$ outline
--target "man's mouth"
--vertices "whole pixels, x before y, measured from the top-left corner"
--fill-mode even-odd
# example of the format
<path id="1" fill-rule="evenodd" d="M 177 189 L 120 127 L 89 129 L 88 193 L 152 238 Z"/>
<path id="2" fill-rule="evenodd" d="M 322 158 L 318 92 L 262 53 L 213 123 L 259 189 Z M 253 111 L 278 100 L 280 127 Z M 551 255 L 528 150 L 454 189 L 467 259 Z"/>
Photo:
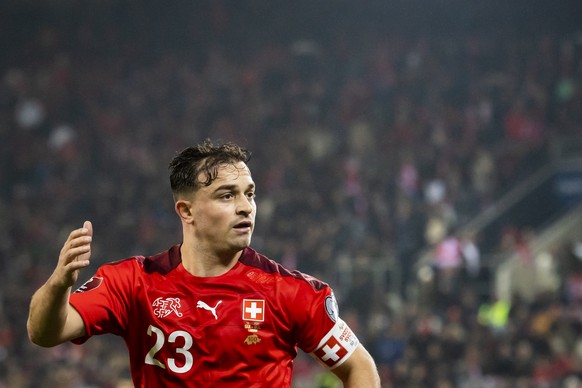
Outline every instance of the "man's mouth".
<path id="1" fill-rule="evenodd" d="M 252 227 L 252 223 L 249 221 L 245 221 L 238 223 L 235 225 L 234 226 L 235 229 L 240 230 L 249 229 Z"/>

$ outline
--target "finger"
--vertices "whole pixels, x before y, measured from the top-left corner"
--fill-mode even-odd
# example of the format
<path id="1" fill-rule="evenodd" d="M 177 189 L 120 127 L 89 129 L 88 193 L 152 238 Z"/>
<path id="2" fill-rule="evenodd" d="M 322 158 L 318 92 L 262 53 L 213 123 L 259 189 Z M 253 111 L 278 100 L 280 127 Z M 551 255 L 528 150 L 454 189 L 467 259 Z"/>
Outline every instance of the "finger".
<path id="1" fill-rule="evenodd" d="M 74 260 L 67 264 L 65 267 L 67 271 L 72 272 L 89 266 L 90 264 L 90 260 L 86 259 L 88 260 Z"/>
<path id="2" fill-rule="evenodd" d="M 80 236 L 66 242 L 63 246 L 60 252 L 60 257 L 67 259 L 71 254 L 76 254 L 76 251 L 70 252 L 75 249 L 83 248 L 81 254 L 86 253 L 86 251 L 90 250 L 91 242 L 92 238 L 89 236 Z"/>
<path id="3" fill-rule="evenodd" d="M 91 249 L 90 245 L 86 244 L 87 245 L 83 245 L 65 250 L 62 255 L 62 259 L 65 265 L 75 260 L 76 259 L 80 256 L 87 254 L 91 251 Z"/>
<path id="4" fill-rule="evenodd" d="M 89 229 L 84 227 L 82 228 L 76 229 L 70 232 L 70 233 L 65 243 L 66 244 L 70 242 L 72 240 L 81 236 L 84 236 L 89 234 Z"/>
<path id="5" fill-rule="evenodd" d="M 90 221 L 85 221 L 82 228 L 76 229 L 70 232 L 69 236 L 65 242 L 61 251 L 62 252 L 67 249 L 71 246 L 71 242 L 80 237 L 85 236 L 92 236 L 92 225 Z M 76 245 L 78 244 L 73 244 Z"/>
<path id="6" fill-rule="evenodd" d="M 85 245 L 90 245 L 92 241 L 92 237 L 83 235 L 73 239 L 65 245 L 69 248 L 69 249 Z"/>

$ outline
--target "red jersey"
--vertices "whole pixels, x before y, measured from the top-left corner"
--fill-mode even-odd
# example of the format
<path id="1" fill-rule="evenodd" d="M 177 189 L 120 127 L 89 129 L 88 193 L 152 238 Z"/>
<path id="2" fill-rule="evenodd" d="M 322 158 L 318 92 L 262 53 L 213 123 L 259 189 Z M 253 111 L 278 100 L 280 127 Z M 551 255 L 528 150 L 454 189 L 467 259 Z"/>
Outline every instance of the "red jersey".
<path id="1" fill-rule="evenodd" d="M 85 324 L 87 335 L 72 342 L 83 344 L 90 336 L 109 333 L 123 337 L 129 351 L 132 379 L 136 387 L 206 386 L 251 387 L 289 387 L 291 383 L 293 360 L 297 353 L 297 347 L 314 355 L 330 369 L 340 365 L 352 354 L 359 341 L 349 328 L 338 316 L 337 305 L 330 287 L 321 281 L 297 271 L 290 271 L 250 248 L 245 249 L 236 265 L 225 274 L 215 277 L 196 277 L 187 272 L 181 263 L 180 246 L 176 245 L 167 251 L 151 257 L 139 256 L 102 266 L 92 278 L 71 295 L 70 303 L 80 314 Z"/>

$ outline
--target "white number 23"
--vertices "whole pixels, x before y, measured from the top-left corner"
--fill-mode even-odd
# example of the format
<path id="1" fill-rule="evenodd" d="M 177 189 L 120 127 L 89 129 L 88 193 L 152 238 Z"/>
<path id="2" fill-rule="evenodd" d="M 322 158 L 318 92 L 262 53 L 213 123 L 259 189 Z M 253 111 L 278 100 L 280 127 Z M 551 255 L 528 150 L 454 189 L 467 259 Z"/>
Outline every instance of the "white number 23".
<path id="1" fill-rule="evenodd" d="M 193 343 L 192 335 L 185 331 L 179 330 L 171 333 L 168 337 L 168 342 L 173 343 L 180 337 L 184 339 L 184 345 L 181 347 L 176 349 L 176 353 L 183 355 L 184 363 L 182 366 L 177 366 L 175 358 L 167 358 L 167 363 L 168 369 L 175 373 L 186 373 L 192 368 L 193 362 L 193 355 L 188 351 L 191 347 Z M 164 333 L 158 328 L 150 325 L 147 332 L 148 336 L 152 336 L 153 333 L 156 337 L 156 341 L 153 347 L 150 349 L 145 358 L 145 364 L 154 365 L 164 369 L 167 367 L 154 356 L 160 351 L 164 345 L 166 340 Z"/>

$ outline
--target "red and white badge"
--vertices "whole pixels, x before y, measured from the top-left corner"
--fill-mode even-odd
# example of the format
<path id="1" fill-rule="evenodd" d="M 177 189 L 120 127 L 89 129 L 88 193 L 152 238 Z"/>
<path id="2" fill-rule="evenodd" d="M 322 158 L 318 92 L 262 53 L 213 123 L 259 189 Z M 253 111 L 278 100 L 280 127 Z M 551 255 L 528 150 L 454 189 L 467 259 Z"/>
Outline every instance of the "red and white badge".
<path id="1" fill-rule="evenodd" d="M 75 293 L 81 293 L 89 291 L 97 288 L 102 284 L 103 278 L 94 276 L 95 277 L 92 277 L 88 280 L 75 291 Z"/>
<path id="2" fill-rule="evenodd" d="M 265 317 L 265 301 L 261 299 L 243 299 L 242 314 L 242 320 L 248 321 L 263 322 Z"/>
<path id="3" fill-rule="evenodd" d="M 340 319 L 339 319 L 333 327 L 323 339 L 312 353 L 316 356 L 319 361 L 329 368 L 332 369 L 343 363 L 355 350 L 359 344 L 359 340 L 346 323 Z"/>

